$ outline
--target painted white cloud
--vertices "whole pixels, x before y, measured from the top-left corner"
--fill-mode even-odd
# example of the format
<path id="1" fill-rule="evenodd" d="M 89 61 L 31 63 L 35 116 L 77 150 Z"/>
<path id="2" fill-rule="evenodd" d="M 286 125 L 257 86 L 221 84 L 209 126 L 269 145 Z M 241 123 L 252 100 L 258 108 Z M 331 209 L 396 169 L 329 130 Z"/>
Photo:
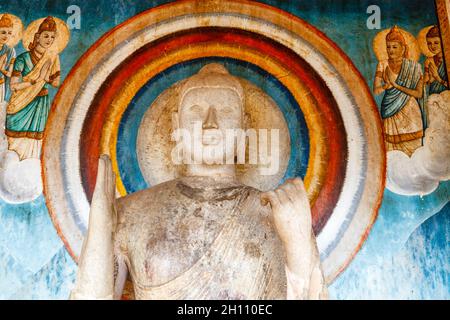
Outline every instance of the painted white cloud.
<path id="1" fill-rule="evenodd" d="M 403 195 L 424 195 L 432 192 L 437 188 L 439 181 L 450 180 L 450 91 L 445 91 L 438 95 L 436 94 L 430 96 L 428 100 L 429 127 L 425 133 L 424 145 L 416 150 L 410 158 L 402 152 L 398 151 L 391 151 L 387 153 L 387 174 L 386 187 L 393 192 Z"/>
<path id="2" fill-rule="evenodd" d="M 43 189 L 42 184 L 40 159 L 27 159 L 20 161 L 16 152 L 7 150 L 7 140 L 2 127 L 0 135 L 0 198 L 9 203 L 15 203 L 13 204 L 28 202 L 34 200 L 41 194 Z M 5 123 L 6 107 L 0 103 L 0 122 L 1 124 Z"/>

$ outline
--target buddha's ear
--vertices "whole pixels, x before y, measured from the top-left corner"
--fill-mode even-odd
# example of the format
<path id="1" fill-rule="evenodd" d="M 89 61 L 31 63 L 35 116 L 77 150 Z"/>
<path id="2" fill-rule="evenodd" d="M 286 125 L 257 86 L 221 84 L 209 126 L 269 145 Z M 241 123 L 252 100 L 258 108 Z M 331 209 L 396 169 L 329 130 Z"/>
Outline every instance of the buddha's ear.
<path id="1" fill-rule="evenodd" d="M 172 115 L 172 129 L 174 133 L 178 128 L 179 130 L 179 117 L 178 112 L 173 112 Z"/>

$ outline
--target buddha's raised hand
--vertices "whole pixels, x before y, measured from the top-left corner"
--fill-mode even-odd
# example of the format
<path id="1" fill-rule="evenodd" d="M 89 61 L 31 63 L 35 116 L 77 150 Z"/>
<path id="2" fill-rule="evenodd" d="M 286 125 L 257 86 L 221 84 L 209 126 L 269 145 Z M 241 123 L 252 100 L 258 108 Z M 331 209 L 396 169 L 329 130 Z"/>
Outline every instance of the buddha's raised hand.
<path id="1" fill-rule="evenodd" d="M 115 197 L 115 191 L 116 187 L 115 182 L 116 179 L 115 174 L 112 168 L 111 160 L 108 155 L 101 155 L 99 159 L 96 183 L 93 195 L 91 209 L 91 214 L 94 214 L 96 223 L 106 222 L 111 223 L 110 227 L 114 227 L 116 222 Z"/>
<path id="2" fill-rule="evenodd" d="M 113 299 L 114 290 L 114 263 L 113 242 L 112 237 L 116 222 L 115 197 L 115 175 L 112 169 L 110 158 L 106 155 L 102 155 L 99 160 L 96 184 L 91 204 L 89 219 L 89 226 L 87 235 L 84 241 L 83 248 L 80 258 L 77 278 L 74 289 L 71 294 L 71 299 Z"/>
<path id="3" fill-rule="evenodd" d="M 302 180 L 298 178 L 288 180 L 282 185 L 273 191 L 266 192 L 261 195 L 261 200 L 263 205 L 270 203 L 272 210 L 274 224 L 280 238 L 284 244 L 303 243 L 307 243 L 311 240 L 312 222 L 310 206 Z"/>

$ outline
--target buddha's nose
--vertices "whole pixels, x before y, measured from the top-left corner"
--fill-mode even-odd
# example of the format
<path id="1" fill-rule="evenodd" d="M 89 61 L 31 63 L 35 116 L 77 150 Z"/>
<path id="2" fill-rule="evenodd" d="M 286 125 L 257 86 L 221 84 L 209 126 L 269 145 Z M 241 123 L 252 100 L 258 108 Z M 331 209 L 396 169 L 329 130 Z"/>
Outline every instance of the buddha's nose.
<path id="1" fill-rule="evenodd" d="M 215 108 L 212 106 L 210 107 L 209 107 L 207 115 L 202 127 L 204 129 L 218 129 L 217 121 L 216 112 Z"/>

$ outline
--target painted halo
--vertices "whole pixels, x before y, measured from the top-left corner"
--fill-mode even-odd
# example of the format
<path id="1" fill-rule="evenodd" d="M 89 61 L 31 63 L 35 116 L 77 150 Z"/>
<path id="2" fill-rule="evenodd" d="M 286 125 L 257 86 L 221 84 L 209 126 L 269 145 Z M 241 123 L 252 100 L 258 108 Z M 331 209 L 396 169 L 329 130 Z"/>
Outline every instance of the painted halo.
<path id="1" fill-rule="evenodd" d="M 181 1 L 157 7 L 139 14 L 114 28 L 95 43 L 74 66 L 55 98 L 52 106 L 59 112 L 50 112 L 42 156 L 44 188 L 48 209 L 59 234 L 73 258 L 77 260 L 87 226 L 90 199 L 94 188 L 99 154 L 105 153 L 111 156 L 117 177 L 118 193 L 122 195 L 148 187 L 139 166 L 136 147 L 139 126 L 146 111 L 159 95 L 171 86 L 195 73 L 204 65 L 211 62 L 220 62 L 233 74 L 250 82 L 265 92 L 279 107 L 285 118 L 290 135 L 291 153 L 284 178 L 303 176 L 312 207 L 313 222 L 326 279 L 329 283 L 345 268 L 362 245 L 376 217 L 384 190 L 385 156 L 381 125 L 375 103 L 364 80 L 347 56 L 322 33 L 304 21 L 281 10 L 259 3 L 238 0 L 225 2 L 215 1 Z"/>

